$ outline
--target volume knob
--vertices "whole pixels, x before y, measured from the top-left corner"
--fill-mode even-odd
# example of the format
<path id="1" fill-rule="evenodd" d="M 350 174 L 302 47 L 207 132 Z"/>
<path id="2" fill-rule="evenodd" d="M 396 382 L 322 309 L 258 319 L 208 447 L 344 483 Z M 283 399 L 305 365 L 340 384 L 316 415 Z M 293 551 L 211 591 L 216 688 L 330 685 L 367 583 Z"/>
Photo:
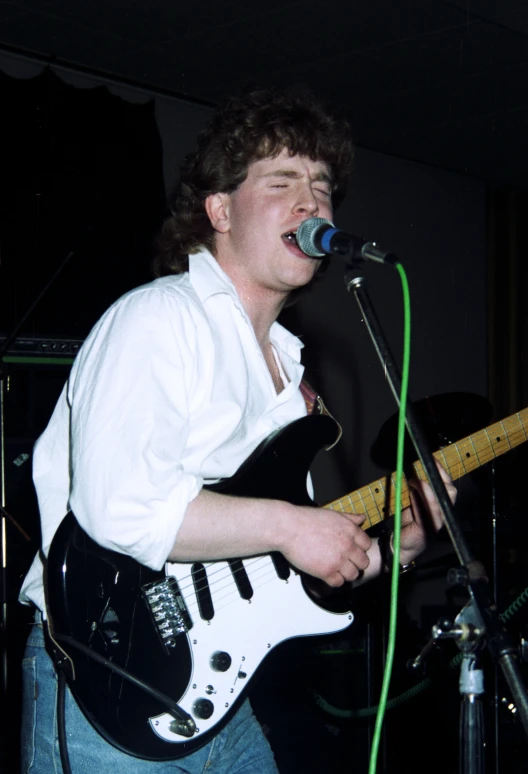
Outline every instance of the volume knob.
<path id="1" fill-rule="evenodd" d="M 226 672 L 230 667 L 232 663 L 232 657 L 226 652 L 218 651 L 213 653 L 210 659 L 210 665 L 213 670 L 219 672 Z"/>
<path id="2" fill-rule="evenodd" d="M 199 698 L 194 702 L 192 707 L 192 711 L 195 716 L 200 719 L 206 719 L 210 718 L 213 713 L 214 709 L 213 702 L 208 699 L 203 698 Z"/>

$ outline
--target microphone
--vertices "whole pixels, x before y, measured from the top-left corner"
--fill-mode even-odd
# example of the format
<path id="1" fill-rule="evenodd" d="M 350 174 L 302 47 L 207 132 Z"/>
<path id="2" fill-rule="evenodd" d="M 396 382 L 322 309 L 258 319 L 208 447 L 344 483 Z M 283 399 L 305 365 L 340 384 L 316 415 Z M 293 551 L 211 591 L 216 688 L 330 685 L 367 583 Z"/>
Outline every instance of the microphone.
<path id="1" fill-rule="evenodd" d="M 398 262 L 396 256 L 378 247 L 375 242 L 367 241 L 355 237 L 340 229 L 336 228 L 332 222 L 324 218 L 314 217 L 302 222 L 296 233 L 296 240 L 301 250 L 307 255 L 314 258 L 319 258 L 334 254 L 358 260 L 368 260 L 388 264 L 393 266 Z"/>

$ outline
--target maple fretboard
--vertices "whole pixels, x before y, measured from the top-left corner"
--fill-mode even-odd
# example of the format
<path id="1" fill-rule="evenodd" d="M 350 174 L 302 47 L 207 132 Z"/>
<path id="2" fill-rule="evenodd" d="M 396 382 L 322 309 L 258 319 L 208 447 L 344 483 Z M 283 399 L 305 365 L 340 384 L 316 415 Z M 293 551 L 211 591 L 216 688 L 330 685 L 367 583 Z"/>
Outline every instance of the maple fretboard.
<path id="1" fill-rule="evenodd" d="M 528 440 L 528 408 L 525 409 L 445 447 L 434 454 L 435 458 L 440 461 L 453 480 L 458 479 Z M 395 473 L 389 476 L 374 482 L 325 505 L 324 507 L 349 513 L 365 513 L 366 519 L 363 528 L 367 529 L 395 513 Z M 427 478 L 422 462 L 416 461 L 412 466 L 416 477 L 423 480 Z M 407 483 L 405 478 L 402 483 L 402 508 L 407 507 L 410 501 Z"/>

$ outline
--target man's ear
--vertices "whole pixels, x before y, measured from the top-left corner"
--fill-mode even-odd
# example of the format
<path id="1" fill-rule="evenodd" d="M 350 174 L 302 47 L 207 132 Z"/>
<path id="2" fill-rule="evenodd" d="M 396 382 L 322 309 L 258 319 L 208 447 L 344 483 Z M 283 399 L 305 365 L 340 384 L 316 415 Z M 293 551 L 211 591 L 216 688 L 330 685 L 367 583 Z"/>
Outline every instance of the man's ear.
<path id="1" fill-rule="evenodd" d="M 216 193 L 208 196 L 205 201 L 205 210 L 215 231 L 222 233 L 227 233 L 230 227 L 229 218 L 229 203 L 228 194 L 224 193 Z"/>

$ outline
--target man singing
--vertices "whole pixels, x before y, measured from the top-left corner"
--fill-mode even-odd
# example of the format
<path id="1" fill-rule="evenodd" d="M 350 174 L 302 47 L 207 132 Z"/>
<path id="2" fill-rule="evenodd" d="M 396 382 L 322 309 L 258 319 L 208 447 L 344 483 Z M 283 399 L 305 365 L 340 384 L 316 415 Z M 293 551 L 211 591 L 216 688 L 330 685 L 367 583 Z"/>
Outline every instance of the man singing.
<path id="1" fill-rule="evenodd" d="M 34 476 L 42 523 L 43 546 L 24 583 L 21 598 L 37 607 L 37 623 L 32 630 L 26 651 L 22 746 L 23 772 L 62 772 L 56 737 L 55 712 L 57 681 L 54 664 L 44 647 L 42 627 L 47 618 L 42 560 L 63 517 L 71 509 L 82 528 L 100 546 L 129 556 L 141 564 L 159 571 L 169 562 L 202 562 L 280 552 L 293 567 L 331 587 L 367 580 L 384 570 L 378 546 L 361 528 L 364 517 L 272 499 L 229 496 L 204 489 L 204 484 L 230 477 L 268 434 L 307 414 L 301 386 L 300 342 L 276 321 L 288 298 L 312 282 L 321 261 L 304 255 L 294 236 L 301 222 L 314 216 L 332 219 L 334 203 L 343 197 L 353 155 L 348 127 L 306 94 L 261 90 L 229 101 L 199 136 L 196 150 L 185 159 L 175 200 L 159 239 L 154 281 L 125 294 L 102 316 L 83 345 L 49 424 L 34 450 Z M 66 729 L 72 774 L 197 772 L 269 774 L 277 771 L 273 755 L 247 700 L 212 741 L 180 759 L 164 762 L 131 756 L 108 743 L 90 724 L 68 691 L 66 698 Z M 429 487 L 417 483 L 412 507 L 402 513 L 401 564 L 408 563 L 425 548 L 426 536 L 415 493 L 427 504 L 424 514 L 438 530 L 442 517 Z"/>

